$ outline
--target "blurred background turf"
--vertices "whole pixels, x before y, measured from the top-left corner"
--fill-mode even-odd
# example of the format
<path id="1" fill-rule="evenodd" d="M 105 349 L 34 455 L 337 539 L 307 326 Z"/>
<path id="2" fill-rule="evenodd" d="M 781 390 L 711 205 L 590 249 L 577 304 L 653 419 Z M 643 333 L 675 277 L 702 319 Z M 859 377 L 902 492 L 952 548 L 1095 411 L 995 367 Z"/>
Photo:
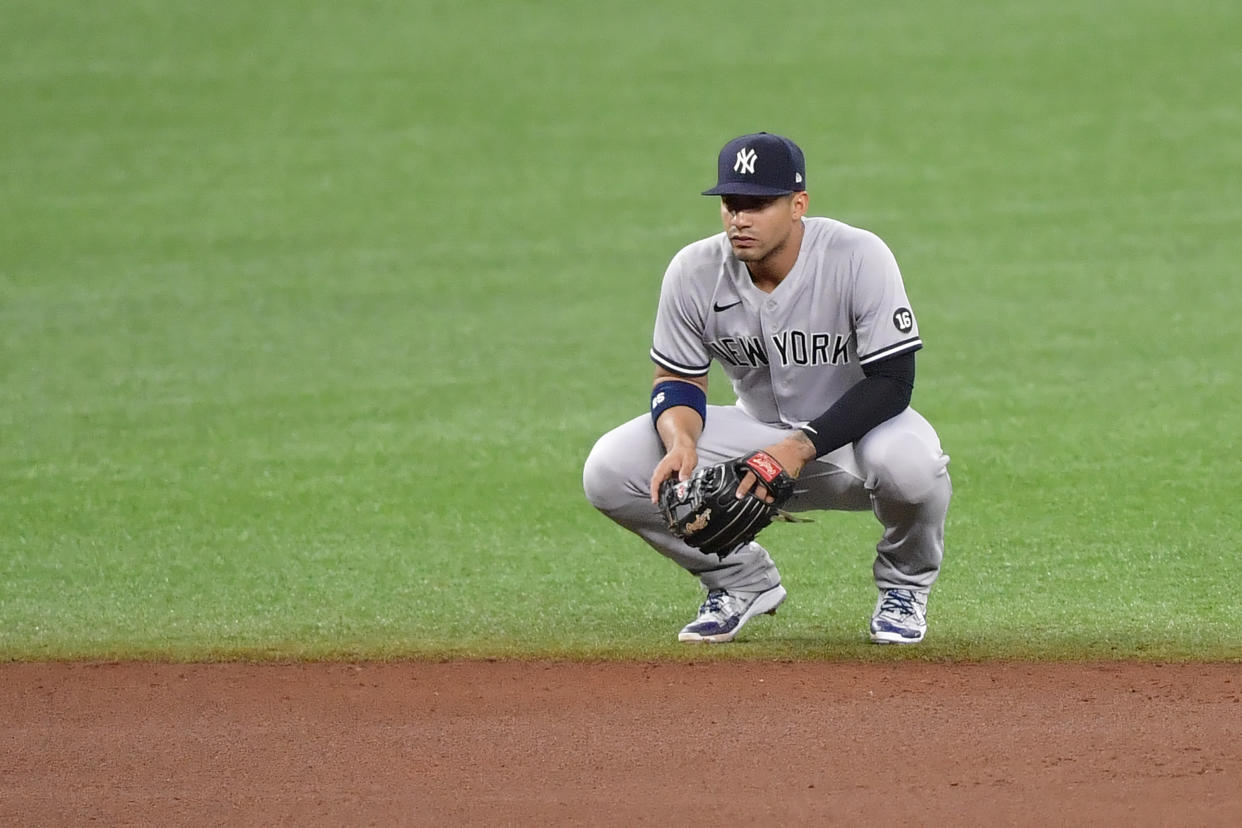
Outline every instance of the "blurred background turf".
<path id="1" fill-rule="evenodd" d="M 748 628 L 745 643 L 689 657 L 977 658 L 1042 657 L 1242 658 L 1237 590 L 1239 381 L 1242 238 L 1242 7 L 1226 2 L 772 4 L 714 3 L 184 2 L 0 3 L 0 624 L 0 658 L 521 656 L 688 657 L 672 638 L 702 599 L 696 583 L 587 506 L 580 489 L 580 465 L 597 435 L 646 408 L 651 320 L 663 266 L 682 244 L 718 231 L 715 207 L 696 193 L 712 182 L 717 148 L 734 135 L 762 129 L 791 135 L 806 151 L 813 210 L 877 231 L 898 255 L 925 339 L 914 402 L 941 431 L 956 486 L 945 562 L 925 646 L 896 654 L 863 644 L 877 525 L 869 515 L 822 514 L 814 525 L 769 530 L 792 598 L 780 616 Z M 718 373 L 712 400 L 730 401 Z"/>

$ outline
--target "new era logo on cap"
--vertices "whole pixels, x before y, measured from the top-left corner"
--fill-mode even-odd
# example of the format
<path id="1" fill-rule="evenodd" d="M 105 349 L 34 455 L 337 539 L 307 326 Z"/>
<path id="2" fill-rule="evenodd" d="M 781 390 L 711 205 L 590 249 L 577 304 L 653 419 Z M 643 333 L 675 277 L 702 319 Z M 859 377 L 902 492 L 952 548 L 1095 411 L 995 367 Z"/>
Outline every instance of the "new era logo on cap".
<path id="1" fill-rule="evenodd" d="M 793 141 L 778 135 L 762 132 L 739 137 L 725 145 L 718 156 L 718 181 L 715 187 L 702 193 L 706 195 L 783 195 L 805 189 L 805 164 L 802 152 Z"/>

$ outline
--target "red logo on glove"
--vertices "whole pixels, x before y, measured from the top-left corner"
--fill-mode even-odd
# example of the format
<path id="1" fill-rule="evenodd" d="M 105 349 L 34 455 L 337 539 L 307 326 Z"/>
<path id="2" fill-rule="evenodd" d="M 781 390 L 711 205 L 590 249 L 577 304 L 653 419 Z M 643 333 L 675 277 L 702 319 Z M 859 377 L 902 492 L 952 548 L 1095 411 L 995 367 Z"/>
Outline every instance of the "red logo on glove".
<path id="1" fill-rule="evenodd" d="M 746 465 L 760 477 L 764 483 L 769 483 L 777 477 L 783 470 L 782 466 L 770 455 L 765 452 L 757 452 L 746 459 Z"/>

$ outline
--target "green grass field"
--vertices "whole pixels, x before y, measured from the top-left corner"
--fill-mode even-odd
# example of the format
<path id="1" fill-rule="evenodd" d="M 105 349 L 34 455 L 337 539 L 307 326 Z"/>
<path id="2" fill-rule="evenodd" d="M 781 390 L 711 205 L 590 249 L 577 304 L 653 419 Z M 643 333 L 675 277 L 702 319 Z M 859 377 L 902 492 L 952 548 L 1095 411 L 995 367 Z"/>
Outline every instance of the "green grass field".
<path id="1" fill-rule="evenodd" d="M 943 659 L 1051 658 L 1242 659 L 1238 578 L 1242 216 L 1242 7 L 1224 0 L 840 4 L 481 2 L 246 3 L 127 0 L 97 5 L 0 0 L 0 554 L 0 659 L 493 657 Z M 715 206 L 701 196 L 724 140 L 759 128 L 792 135 L 807 152 L 812 210 L 878 231 L 900 260 L 925 342 L 914 403 L 940 430 L 957 490 L 926 643 L 900 652 L 864 644 L 877 525 L 869 514 L 829 514 L 764 535 L 785 575 L 791 601 L 729 648 L 685 648 L 674 637 L 702 599 L 697 583 L 593 510 L 581 495 L 581 464 L 597 435 L 646 408 L 651 321 L 663 266 L 682 244 L 718 231 Z M 729 401 L 718 374 L 713 401 Z"/>

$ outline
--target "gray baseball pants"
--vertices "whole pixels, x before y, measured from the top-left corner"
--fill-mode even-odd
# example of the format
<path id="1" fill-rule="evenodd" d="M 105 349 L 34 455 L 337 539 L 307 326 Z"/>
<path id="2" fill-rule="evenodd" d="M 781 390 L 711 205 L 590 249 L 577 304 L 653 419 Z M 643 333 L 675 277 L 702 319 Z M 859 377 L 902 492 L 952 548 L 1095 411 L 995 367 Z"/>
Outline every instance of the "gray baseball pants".
<path id="1" fill-rule="evenodd" d="M 913 409 L 909 408 L 873 429 L 857 441 L 807 464 L 797 480 L 798 492 L 785 508 L 792 512 L 819 510 L 873 511 L 883 528 L 872 570 L 877 587 L 927 589 L 937 579 L 943 557 L 945 520 L 952 489 L 946 466 L 949 461 L 931 424 Z M 583 482 L 587 499 L 598 509 L 698 578 L 706 588 L 748 592 L 761 591 L 780 583 L 780 575 L 766 549 L 753 542 L 722 560 L 699 552 L 671 534 L 649 495 L 650 476 L 665 452 L 648 413 L 610 430 L 596 442 L 585 463 Z M 789 436 L 789 428 L 758 422 L 738 406 L 710 406 L 698 445 L 699 466 L 711 465 L 775 443 Z"/>

